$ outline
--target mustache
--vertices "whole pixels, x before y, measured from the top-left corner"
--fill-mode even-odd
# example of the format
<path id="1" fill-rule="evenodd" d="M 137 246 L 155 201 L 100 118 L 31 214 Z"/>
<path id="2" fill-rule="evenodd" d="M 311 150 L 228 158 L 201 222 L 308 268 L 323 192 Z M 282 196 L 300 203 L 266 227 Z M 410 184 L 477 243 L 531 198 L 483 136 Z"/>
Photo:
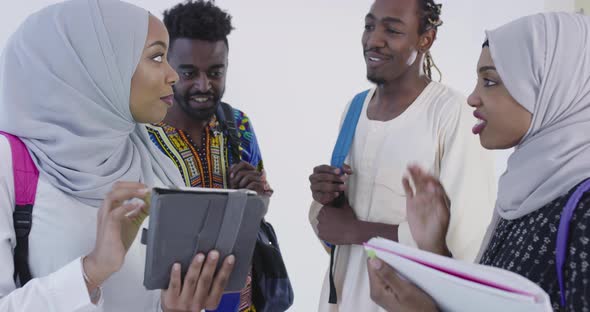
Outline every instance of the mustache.
<path id="1" fill-rule="evenodd" d="M 364 47 L 363 52 L 365 55 L 370 52 L 376 53 L 384 56 L 391 57 L 393 56 L 387 53 L 383 52 L 381 48 L 365 48 Z"/>

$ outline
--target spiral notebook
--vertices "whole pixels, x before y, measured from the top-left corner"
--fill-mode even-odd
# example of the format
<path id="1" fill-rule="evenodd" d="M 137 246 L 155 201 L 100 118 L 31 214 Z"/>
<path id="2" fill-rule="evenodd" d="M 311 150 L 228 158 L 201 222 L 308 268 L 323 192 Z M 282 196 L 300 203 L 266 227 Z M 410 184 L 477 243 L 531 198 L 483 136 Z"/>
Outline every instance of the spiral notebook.
<path id="1" fill-rule="evenodd" d="M 482 312 L 491 311 L 515 312 L 536 311 L 553 311 L 548 296 L 538 285 L 519 275 L 502 269 L 457 260 L 402 245 L 393 241 L 382 238 L 374 238 L 363 245 L 365 249 L 371 256 L 373 254 L 396 269 L 402 277 L 412 282 L 429 294 L 436 302 L 442 311 L 478 311 Z"/>

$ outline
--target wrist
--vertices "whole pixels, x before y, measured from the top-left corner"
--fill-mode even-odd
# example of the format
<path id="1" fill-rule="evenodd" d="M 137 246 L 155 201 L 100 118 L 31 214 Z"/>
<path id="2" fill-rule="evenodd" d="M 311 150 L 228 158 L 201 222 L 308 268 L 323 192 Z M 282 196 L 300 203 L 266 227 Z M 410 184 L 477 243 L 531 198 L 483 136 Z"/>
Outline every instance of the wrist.
<path id="1" fill-rule="evenodd" d="M 442 239 L 442 241 L 441 241 L 437 244 L 438 250 L 436 250 L 436 253 L 443 256 L 452 257 L 452 255 L 448 246 L 446 242 L 446 239 Z"/>
<path id="2" fill-rule="evenodd" d="M 360 245 L 366 242 L 375 237 L 380 237 L 388 239 L 397 242 L 398 240 L 398 225 L 387 224 L 381 223 L 376 223 L 364 221 L 357 220 L 358 224 L 358 229 L 354 244 Z"/>
<path id="3" fill-rule="evenodd" d="M 440 242 L 440 243 L 432 245 L 433 246 L 423 246 L 425 247 L 418 246 L 419 248 L 420 249 L 437 254 L 442 256 L 451 257 L 452 257 L 452 253 L 450 251 L 446 242 Z"/>
<path id="4" fill-rule="evenodd" d="M 99 303 L 100 299 L 101 299 L 102 293 L 101 283 L 95 282 L 89 277 L 87 273 L 88 267 L 86 263 L 86 255 L 80 259 L 81 261 L 82 273 L 84 281 L 88 291 L 90 301 L 95 305 Z"/>
<path id="5" fill-rule="evenodd" d="M 356 220 L 354 226 L 352 227 L 356 230 L 353 231 L 353 236 L 351 240 L 351 244 L 358 245 L 360 245 L 369 240 L 372 236 L 372 229 L 369 223 L 369 222 L 358 220 Z"/>
<path id="6" fill-rule="evenodd" d="M 88 285 L 92 287 L 98 287 L 104 283 L 114 272 L 111 270 L 106 269 L 101 267 L 92 252 L 91 254 L 87 255 L 82 258 L 82 262 L 84 277 Z"/>
<path id="7" fill-rule="evenodd" d="M 451 258 L 453 257 L 452 253 L 446 244 L 447 243 L 445 243 L 439 254 L 443 256 L 445 256 Z"/>

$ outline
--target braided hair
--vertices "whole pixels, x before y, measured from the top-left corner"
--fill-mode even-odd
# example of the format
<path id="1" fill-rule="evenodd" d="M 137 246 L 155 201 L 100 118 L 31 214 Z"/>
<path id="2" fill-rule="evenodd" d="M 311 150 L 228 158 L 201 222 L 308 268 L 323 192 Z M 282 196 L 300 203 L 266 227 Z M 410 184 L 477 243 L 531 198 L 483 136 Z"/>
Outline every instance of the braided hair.
<path id="1" fill-rule="evenodd" d="M 441 14 L 442 4 L 438 4 L 433 1 L 435 0 L 418 0 L 420 9 L 419 16 L 420 19 L 419 24 L 419 34 L 422 34 L 429 30 L 433 29 L 436 32 L 443 23 L 440 17 Z M 423 65 L 423 69 L 429 79 L 432 80 L 432 67 L 438 72 L 439 76 L 439 81 L 442 80 L 442 73 L 434 62 L 430 51 L 427 51 L 425 55 L 425 61 Z"/>

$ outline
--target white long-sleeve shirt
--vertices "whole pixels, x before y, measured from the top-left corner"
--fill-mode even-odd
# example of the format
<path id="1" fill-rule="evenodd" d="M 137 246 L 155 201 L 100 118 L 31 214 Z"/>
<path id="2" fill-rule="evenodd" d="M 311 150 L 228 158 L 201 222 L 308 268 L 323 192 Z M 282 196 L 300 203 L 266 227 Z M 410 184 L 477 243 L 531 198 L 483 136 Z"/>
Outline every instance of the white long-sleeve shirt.
<path id="1" fill-rule="evenodd" d="M 94 248 L 97 220 L 97 208 L 86 205 L 72 198 L 54 187 L 41 175 L 38 184 L 31 231 L 29 238 L 29 265 L 34 278 L 23 287 L 17 289 L 13 280 L 13 252 L 15 245 L 15 235 L 12 216 L 14 209 L 15 198 L 11 149 L 5 137 L 0 135 L 0 312 L 16 311 L 21 312 L 60 312 L 83 311 L 132 312 L 159 311 L 159 301 L 160 291 L 147 291 L 143 285 L 143 277 L 145 262 L 145 246 L 141 245 L 138 238 L 131 247 L 126 257 L 122 269 L 107 280 L 102 287 L 102 297 L 97 305 L 92 304 L 84 281 L 80 257 L 89 253 Z"/>
<path id="2" fill-rule="evenodd" d="M 455 258 L 473 261 L 478 251 L 493 211 L 496 189 L 493 155 L 482 148 L 477 137 L 469 131 L 476 121 L 463 96 L 436 82 L 431 82 L 408 109 L 395 119 L 386 122 L 369 120 L 367 116 L 368 105 L 376 90 L 370 91 L 365 101 L 347 162 L 351 166 L 354 173 L 350 176 L 348 186 L 348 198 L 358 218 L 364 221 L 398 225 L 398 239 L 400 243 L 416 247 L 406 217 L 406 200 L 402 183 L 402 178 L 409 164 L 417 164 L 440 179 L 452 202 L 450 226 L 446 241 Z M 361 245 L 338 246 L 335 262 L 335 282 L 338 295 L 338 305 L 328 305 L 329 283 L 326 274 L 318 311 L 357 311 L 372 312 L 383 311 L 370 299 L 368 274 L 366 267 L 366 254 Z M 310 220 L 317 232 L 317 214 L 322 206 L 315 201 L 310 208 Z"/>

